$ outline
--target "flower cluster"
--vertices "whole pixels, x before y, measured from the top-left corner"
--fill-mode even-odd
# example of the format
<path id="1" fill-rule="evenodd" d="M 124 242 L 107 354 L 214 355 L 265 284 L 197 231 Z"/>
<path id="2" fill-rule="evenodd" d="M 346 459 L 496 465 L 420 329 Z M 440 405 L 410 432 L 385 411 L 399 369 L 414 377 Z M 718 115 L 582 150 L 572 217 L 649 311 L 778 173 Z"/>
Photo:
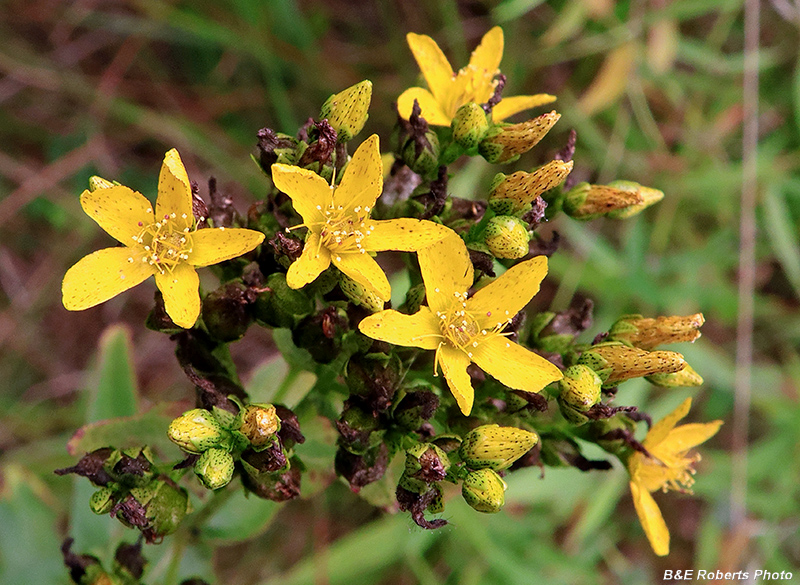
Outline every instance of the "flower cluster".
<path id="1" fill-rule="evenodd" d="M 257 497 L 280 501 L 299 497 L 304 472 L 335 470 L 355 492 L 374 481 L 391 484 L 399 507 L 425 528 L 443 527 L 445 519 L 428 517 L 442 512 L 449 497 L 447 484 L 460 485 L 463 500 L 478 512 L 497 513 L 505 502 L 505 475 L 523 466 L 573 466 L 584 472 L 611 469 L 610 461 L 586 459 L 580 444 L 591 441 L 627 465 L 635 508 L 656 554 L 666 554 L 670 537 L 651 492 L 689 487 L 697 456 L 686 453 L 716 433 L 722 421 L 675 426 L 688 412 L 690 400 L 652 428 L 641 442 L 635 437 L 639 423 L 651 424 L 650 417 L 634 405 L 611 405 L 624 381 L 641 377 L 660 388 L 700 386 L 702 379 L 678 352 L 657 349 L 660 345 L 697 340 L 703 314 L 652 318 L 627 314 L 588 344 L 579 338 L 593 323 L 589 300 L 559 313 L 527 309 L 548 274 L 548 258 L 559 246 L 536 233 L 540 224 L 563 214 L 577 220 L 630 218 L 663 197 L 662 192 L 627 181 L 569 185 L 576 137 L 573 131 L 548 162 L 536 168 L 496 173 L 489 189 L 464 200 L 448 192 L 448 178 L 459 157 L 480 156 L 491 164 L 510 165 L 548 136 L 561 115 L 552 110 L 515 124 L 504 121 L 510 116 L 555 101 L 550 95 L 503 97 L 507 78 L 500 73 L 504 34 L 498 26 L 487 33 L 466 66 L 456 73 L 432 38 L 409 33 L 408 43 L 429 88 L 411 87 L 398 97 L 397 133 L 383 156 L 377 134 L 362 140 L 350 155 L 350 143 L 365 129 L 373 88 L 367 80 L 330 96 L 318 114 L 292 135 L 265 128 L 259 130 L 257 164 L 271 182 L 265 197 L 242 214 L 209 183 L 209 204 L 193 189 L 177 151 L 165 154 L 155 205 L 132 189 L 94 177 L 80 199 L 84 211 L 122 245 L 89 254 L 67 271 L 62 284 L 63 305 L 71 311 L 91 308 L 153 276 L 160 291 L 146 325 L 173 336 L 178 362 L 195 389 L 195 406 L 174 419 L 165 431 L 186 457 L 172 466 L 156 466 L 149 451 L 131 454 L 108 447 L 69 471 L 85 475 L 101 488 L 90 504 L 97 513 L 111 513 L 152 540 L 176 530 L 187 510 L 186 491 L 177 484 L 190 468 L 204 488 L 217 492 L 239 483 Z M 252 325 L 282 331 L 275 339 L 290 368 L 285 381 L 276 381 L 267 403 L 252 401 L 241 385 L 226 345 L 241 338 Z M 324 470 L 298 446 L 306 440 L 300 426 L 326 416 L 338 433 L 335 458 Z M 196 268 L 211 266 L 220 286 L 201 291 Z M 311 372 L 314 385 L 289 399 L 301 370 Z M 406 457 L 400 478 L 389 472 L 393 457 Z"/>

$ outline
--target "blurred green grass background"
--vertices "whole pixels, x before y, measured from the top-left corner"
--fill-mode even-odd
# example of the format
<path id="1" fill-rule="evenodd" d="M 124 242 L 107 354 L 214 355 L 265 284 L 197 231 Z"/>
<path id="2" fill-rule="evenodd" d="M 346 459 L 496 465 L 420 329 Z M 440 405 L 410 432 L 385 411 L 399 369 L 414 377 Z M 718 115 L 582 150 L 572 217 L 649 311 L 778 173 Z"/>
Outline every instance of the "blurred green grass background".
<path id="1" fill-rule="evenodd" d="M 154 193 L 163 152 L 177 146 L 202 194 L 211 174 L 242 212 L 268 188 L 251 160 L 256 130 L 265 126 L 292 133 L 333 93 L 368 77 L 375 85 L 366 135 L 377 132 L 387 142 L 395 118 L 390 104 L 402 90 L 418 81 L 418 71 L 405 42 L 406 32 L 430 33 L 458 68 L 491 25 L 504 26 L 507 94 L 554 93 L 562 119 L 546 140 L 515 167 L 528 168 L 545 160 L 561 147 L 570 128 L 577 129 L 576 177 L 602 183 L 621 177 L 664 190 L 664 202 L 629 222 L 553 223 L 565 242 L 553 260 L 539 308 L 565 309 L 575 293 L 596 301 L 594 333 L 605 330 L 621 313 L 671 314 L 705 313 L 704 337 L 691 347 L 676 347 L 707 380 L 699 391 L 663 391 L 629 382 L 620 396 L 660 417 L 687 395 L 696 395 L 693 420 L 725 419 L 722 432 L 704 447 L 694 497 L 657 496 L 674 539 L 667 559 L 653 557 L 631 505 L 624 469 L 587 476 L 575 470 L 522 471 L 509 476 L 508 506 L 496 517 L 475 514 L 455 498 L 448 507 L 449 527 L 430 534 L 414 527 L 407 517 L 382 514 L 336 483 L 320 495 L 273 509 L 250 499 L 238 501 L 254 535 L 239 543 L 231 538 L 246 520 L 219 519 L 217 538 L 144 547 L 152 570 L 148 583 L 167 583 L 195 572 L 223 583 L 566 583 L 660 583 L 665 569 L 790 570 L 800 567 L 800 354 L 800 172 L 800 70 L 798 59 L 800 8 L 786 0 L 760 3 L 758 187 L 754 348 L 748 451 L 746 519 L 731 524 L 731 491 L 737 489 L 732 448 L 742 164 L 744 35 L 743 2 L 719 0 L 411 1 L 226 0 L 186 2 L 150 0 L 3 0 L 0 9 L 0 412 L 0 583 L 69 583 L 57 546 L 76 522 L 73 510 L 86 510 L 87 486 L 51 473 L 74 462 L 64 448 L 73 431 L 87 421 L 86 406 L 99 364 L 95 352 L 104 329 L 115 323 L 130 324 L 130 352 L 143 411 L 161 402 L 187 399 L 188 387 L 166 338 L 141 327 L 152 302 L 152 287 L 141 286 L 89 312 L 69 313 L 60 306 L 60 282 L 66 267 L 109 241 L 82 212 L 77 198 L 92 173 L 112 178 L 146 193 Z M 232 349 L 245 379 L 273 354 L 268 332 L 252 330 Z M 479 196 L 497 169 L 471 162 L 449 188 L 455 196 Z M 103 535 L 136 539 L 106 518 L 98 518 Z"/>

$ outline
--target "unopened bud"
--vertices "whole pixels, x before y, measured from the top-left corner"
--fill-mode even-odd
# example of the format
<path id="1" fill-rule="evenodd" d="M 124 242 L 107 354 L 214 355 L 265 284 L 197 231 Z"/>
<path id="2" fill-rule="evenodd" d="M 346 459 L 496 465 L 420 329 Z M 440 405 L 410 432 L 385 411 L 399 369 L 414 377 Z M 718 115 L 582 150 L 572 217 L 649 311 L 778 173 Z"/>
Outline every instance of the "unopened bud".
<path id="1" fill-rule="evenodd" d="M 649 351 L 660 345 L 682 342 L 693 342 L 701 336 L 699 329 L 704 324 L 704 316 L 700 313 L 691 315 L 685 316 L 665 316 L 654 318 L 645 318 L 640 315 L 626 315 L 617 320 L 610 329 L 608 339 L 623 342 Z"/>
<path id="2" fill-rule="evenodd" d="M 687 363 L 683 370 L 672 373 L 661 373 L 645 376 L 647 381 L 655 385 L 669 388 L 676 387 L 696 387 L 701 386 L 704 382 L 703 378 Z"/>
<path id="3" fill-rule="evenodd" d="M 368 112 L 372 95 L 372 81 L 365 80 L 327 98 L 321 109 L 320 118 L 327 119 L 329 124 L 336 130 L 338 137 L 337 142 L 342 143 L 350 140 L 362 130 L 368 118 Z"/>
<path id="4" fill-rule="evenodd" d="M 230 452 L 224 449 L 216 448 L 212 448 L 203 452 L 195 463 L 194 470 L 196 474 L 205 487 L 214 490 L 219 489 L 225 486 L 231 481 L 234 469 L 234 459 Z"/>
<path id="5" fill-rule="evenodd" d="M 110 181 L 98 176 L 91 176 L 89 179 L 89 191 L 93 192 L 97 190 L 111 188 L 120 184 L 115 182 Z"/>
<path id="6" fill-rule="evenodd" d="M 189 507 L 188 495 L 187 491 L 168 480 L 157 480 L 155 492 L 146 505 L 147 518 L 151 521 L 148 533 L 156 539 L 175 532 L 188 511 Z"/>
<path id="7" fill-rule="evenodd" d="M 434 131 L 429 130 L 420 138 L 412 138 L 406 141 L 401 152 L 401 156 L 403 161 L 411 170 L 420 175 L 425 176 L 434 174 L 439 166 L 439 159 L 440 147 L 438 137 Z"/>
<path id="8" fill-rule="evenodd" d="M 516 160 L 519 156 L 532 148 L 545 136 L 561 116 L 554 111 L 519 124 L 498 124 L 490 130 L 479 146 L 479 152 L 489 163 L 496 164 L 508 163 Z"/>
<path id="9" fill-rule="evenodd" d="M 385 303 L 378 295 L 362 286 L 358 283 L 347 276 L 343 273 L 339 273 L 339 286 L 342 291 L 352 302 L 374 313 L 383 310 Z"/>
<path id="10" fill-rule="evenodd" d="M 587 422 L 588 418 L 583 414 L 600 401 L 601 395 L 602 380 L 594 370 L 584 365 L 574 365 L 564 370 L 564 376 L 559 382 L 560 393 L 558 399 L 559 406 L 564 417 L 570 422 L 577 425 Z"/>
<path id="11" fill-rule="evenodd" d="M 421 283 L 409 288 L 406 294 L 404 313 L 413 314 L 417 312 L 422 304 L 423 300 L 425 299 L 426 293 L 424 283 Z"/>
<path id="12" fill-rule="evenodd" d="M 491 208 L 499 215 L 506 215 L 517 214 L 526 210 L 538 196 L 562 183 L 573 169 L 573 161 L 566 162 L 559 160 L 553 160 L 530 173 L 519 171 L 507 176 L 501 173 L 497 174 L 493 181 L 488 201 Z"/>
<path id="13" fill-rule="evenodd" d="M 592 185 L 583 181 L 574 186 L 570 191 L 565 194 L 563 202 L 563 209 L 565 213 L 574 219 L 581 220 L 590 220 L 605 215 L 609 215 L 613 212 L 625 209 L 642 203 L 644 199 L 640 192 L 601 185 Z"/>
<path id="14" fill-rule="evenodd" d="M 539 438 L 537 434 L 526 430 L 514 427 L 501 427 L 497 424 L 481 425 L 469 432 L 464 438 L 459 450 L 459 454 L 466 465 L 471 469 L 486 469 L 501 470 L 507 468 L 528 451 L 538 442 Z"/>
<path id="15" fill-rule="evenodd" d="M 577 363 L 589 366 L 598 374 L 603 381 L 603 388 L 612 387 L 625 380 L 637 377 L 642 377 L 660 373 L 671 373 L 681 371 L 687 365 L 680 353 L 669 351 L 660 351 L 648 352 L 639 348 L 631 347 L 619 342 L 604 342 L 592 346 L 582 353 Z"/>
<path id="16" fill-rule="evenodd" d="M 254 450 L 258 451 L 273 444 L 276 433 L 280 430 L 280 419 L 277 415 L 275 407 L 271 404 L 250 404 L 245 407 L 242 419 L 242 425 L 238 430 L 247 438 Z"/>
<path id="17" fill-rule="evenodd" d="M 468 151 L 476 148 L 489 130 L 489 122 L 485 110 L 478 104 L 474 102 L 470 102 L 460 107 L 457 111 L 452 121 L 451 125 L 453 132 L 453 139 L 463 148 Z"/>
<path id="18" fill-rule="evenodd" d="M 484 243 L 492 254 L 497 258 L 516 259 L 524 257 L 529 252 L 529 241 L 530 237 L 525 222 L 513 216 L 495 216 L 489 220 L 484 233 Z"/>
<path id="19" fill-rule="evenodd" d="M 186 412 L 171 422 L 168 429 L 168 437 L 186 452 L 197 454 L 219 445 L 229 437 L 229 433 L 225 431 L 210 411 L 198 408 Z"/>
<path id="20" fill-rule="evenodd" d="M 253 311 L 256 319 L 262 323 L 274 327 L 293 328 L 297 320 L 309 314 L 314 309 L 314 303 L 303 291 L 291 289 L 287 284 L 285 274 L 279 273 L 273 273 L 267 279 L 266 287 L 268 291 L 260 293 L 253 306 Z"/>
<path id="21" fill-rule="evenodd" d="M 501 510 L 504 503 L 504 495 L 507 485 L 499 475 L 492 469 L 479 469 L 468 473 L 462 482 L 462 497 L 474 510 L 485 513 L 495 513 Z"/>
<path id="22" fill-rule="evenodd" d="M 641 196 L 642 201 L 631 206 L 608 213 L 608 217 L 615 219 L 626 219 L 639 213 L 648 207 L 660 201 L 664 198 L 664 193 L 656 189 L 642 186 L 632 181 L 617 180 L 609 183 L 609 187 L 617 189 L 626 190 L 633 193 L 637 193 Z"/>

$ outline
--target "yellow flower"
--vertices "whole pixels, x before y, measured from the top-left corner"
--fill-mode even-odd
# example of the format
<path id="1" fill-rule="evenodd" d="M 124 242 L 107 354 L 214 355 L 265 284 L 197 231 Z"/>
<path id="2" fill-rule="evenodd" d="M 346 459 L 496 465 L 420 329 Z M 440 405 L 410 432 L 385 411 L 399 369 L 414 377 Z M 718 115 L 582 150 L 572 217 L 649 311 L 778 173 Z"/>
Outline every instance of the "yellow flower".
<path id="1" fill-rule="evenodd" d="M 391 289 L 385 274 L 369 253 L 386 250 L 415 251 L 443 238 L 450 232 L 449 228 L 427 221 L 408 218 L 388 220 L 372 220 L 369 214 L 382 191 L 383 179 L 383 167 L 377 135 L 373 135 L 359 146 L 348 165 L 338 188 L 328 184 L 322 177 L 310 170 L 283 164 L 273 164 L 272 176 L 275 186 L 290 197 L 295 209 L 303 219 L 303 223 L 294 227 L 306 227 L 308 232 L 301 257 L 290 265 L 286 278 L 288 286 L 294 289 L 301 288 L 312 281 L 332 263 L 344 274 L 385 301 L 389 300 Z"/>
<path id="2" fill-rule="evenodd" d="M 719 420 L 708 423 L 695 423 L 683 425 L 676 428 L 676 423 L 688 414 L 691 404 L 691 398 L 687 398 L 678 408 L 653 426 L 642 443 L 651 456 L 636 451 L 629 459 L 627 465 L 631 477 L 630 486 L 635 507 L 643 528 L 655 553 L 660 556 L 668 555 L 670 535 L 662 515 L 651 493 L 659 490 L 666 491 L 671 489 L 690 493 L 689 487 L 694 483 L 693 477 L 694 471 L 692 465 L 701 459 L 699 455 L 687 456 L 687 452 L 692 448 L 704 442 L 716 434 L 723 422 Z"/>
<path id="3" fill-rule="evenodd" d="M 62 285 L 63 305 L 69 310 L 83 310 L 101 303 L 155 275 L 156 283 L 163 295 L 167 313 L 176 324 L 185 328 L 192 327 L 200 314 L 199 279 L 194 267 L 206 266 L 239 256 L 253 249 L 263 241 L 264 234 L 246 229 L 196 229 L 192 208 L 192 196 L 188 177 L 177 150 L 173 149 L 166 153 L 159 177 L 159 192 L 154 212 L 152 204 L 142 195 L 122 185 L 84 191 L 80 199 L 83 210 L 108 233 L 126 246 L 102 249 L 83 258 L 66 272 Z"/>
<path id="4" fill-rule="evenodd" d="M 549 383 L 560 379 L 562 375 L 559 369 L 541 356 L 507 339 L 502 330 L 539 290 L 539 285 L 547 271 L 547 259 L 541 256 L 517 264 L 467 299 L 467 290 L 473 285 L 473 268 L 464 242 L 455 233 L 432 245 L 418 253 L 428 304 L 411 316 L 392 310 L 383 311 L 363 319 L 358 328 L 367 336 L 394 344 L 436 351 L 434 369 L 441 367 L 450 389 L 463 413 L 468 416 L 472 409 L 474 394 L 467 368 L 472 361 L 507 387 L 536 393 Z"/>
<path id="5" fill-rule="evenodd" d="M 503 53 L 504 39 L 501 27 L 493 27 L 483 38 L 480 44 L 472 53 L 469 64 L 455 73 L 447 59 L 435 41 L 428 36 L 411 33 L 407 34 L 407 40 L 430 90 L 417 87 L 409 88 L 398 97 L 398 113 L 404 118 L 409 118 L 415 98 L 419 103 L 423 116 L 429 124 L 443 126 L 450 125 L 458 109 L 469 102 L 484 104 L 493 96 L 497 83 L 495 77 L 500 73 L 499 66 Z M 556 97 L 546 94 L 503 98 L 492 110 L 493 122 L 499 122 L 518 112 L 555 101 Z"/>

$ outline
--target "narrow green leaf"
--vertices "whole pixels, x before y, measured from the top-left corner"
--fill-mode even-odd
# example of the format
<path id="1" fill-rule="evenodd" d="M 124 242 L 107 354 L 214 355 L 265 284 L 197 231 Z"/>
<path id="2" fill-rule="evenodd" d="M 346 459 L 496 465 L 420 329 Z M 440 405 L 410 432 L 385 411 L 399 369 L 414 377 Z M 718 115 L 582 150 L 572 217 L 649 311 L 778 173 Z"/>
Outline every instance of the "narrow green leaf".
<path id="1" fill-rule="evenodd" d="M 138 409 L 137 402 L 137 386 L 130 355 L 130 333 L 126 327 L 119 325 L 113 325 L 104 332 L 100 340 L 98 358 L 95 374 L 91 376 L 87 395 L 86 422 L 91 423 L 101 421 L 105 419 L 135 415 Z"/>
<path id="2" fill-rule="evenodd" d="M 796 293 L 800 298 L 800 243 L 798 243 L 798 228 L 792 222 L 792 216 L 781 189 L 780 185 L 773 183 L 768 185 L 763 194 L 763 200 L 766 224 L 768 229 L 764 230 L 772 245 L 773 249 Z"/>

